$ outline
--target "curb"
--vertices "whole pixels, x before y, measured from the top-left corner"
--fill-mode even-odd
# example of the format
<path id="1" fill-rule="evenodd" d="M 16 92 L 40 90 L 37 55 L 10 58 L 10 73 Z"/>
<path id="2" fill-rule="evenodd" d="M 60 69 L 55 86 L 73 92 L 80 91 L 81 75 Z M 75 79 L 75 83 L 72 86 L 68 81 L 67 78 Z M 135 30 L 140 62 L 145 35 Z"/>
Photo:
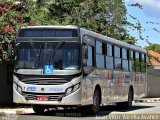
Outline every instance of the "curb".
<path id="1" fill-rule="evenodd" d="M 145 99 L 134 100 L 135 103 L 141 102 L 139 103 L 153 103 L 160 102 L 160 98 L 143 98 Z"/>
<path id="2" fill-rule="evenodd" d="M 32 108 L 22 108 L 20 109 L 0 109 L 0 115 L 11 115 L 9 114 L 14 115 L 27 114 L 35 113 L 34 112 Z"/>

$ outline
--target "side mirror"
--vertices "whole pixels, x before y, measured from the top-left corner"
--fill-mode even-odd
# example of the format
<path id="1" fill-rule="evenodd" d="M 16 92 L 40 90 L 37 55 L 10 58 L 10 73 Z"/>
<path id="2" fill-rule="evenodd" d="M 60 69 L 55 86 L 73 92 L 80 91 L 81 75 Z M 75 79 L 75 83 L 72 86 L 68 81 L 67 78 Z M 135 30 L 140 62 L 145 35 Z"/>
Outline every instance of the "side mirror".
<path id="1" fill-rule="evenodd" d="M 9 45 L 8 43 L 8 48 L 7 52 L 10 60 L 16 60 L 15 52 L 16 48 L 16 44 L 12 43 L 10 43 Z"/>
<path id="2" fill-rule="evenodd" d="M 8 44 L 8 50 L 7 51 L 9 56 L 13 55 L 12 54 L 12 50 L 13 48 L 12 44 Z"/>
<path id="3" fill-rule="evenodd" d="M 87 59 L 83 59 L 83 65 L 86 66 L 87 66 Z"/>

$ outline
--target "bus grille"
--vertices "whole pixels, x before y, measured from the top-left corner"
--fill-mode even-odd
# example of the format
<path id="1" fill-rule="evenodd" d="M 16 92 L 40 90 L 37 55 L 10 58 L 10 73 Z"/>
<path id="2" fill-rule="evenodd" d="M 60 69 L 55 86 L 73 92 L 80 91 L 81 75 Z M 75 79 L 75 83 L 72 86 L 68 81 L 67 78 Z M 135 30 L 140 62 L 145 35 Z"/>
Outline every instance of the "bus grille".
<path id="1" fill-rule="evenodd" d="M 20 80 L 26 84 L 39 85 L 61 85 L 67 83 L 68 81 L 63 78 L 64 79 L 60 78 L 53 78 L 51 79 L 47 78 L 43 79 L 45 78 L 41 79 L 37 79 L 33 78 L 35 79 L 26 79 Z"/>
<path id="2" fill-rule="evenodd" d="M 36 96 L 47 96 L 48 97 L 48 101 L 58 101 L 58 98 L 65 96 L 65 93 L 33 93 L 23 92 L 23 96 L 27 97 L 29 101 L 30 100 L 36 100 Z"/>

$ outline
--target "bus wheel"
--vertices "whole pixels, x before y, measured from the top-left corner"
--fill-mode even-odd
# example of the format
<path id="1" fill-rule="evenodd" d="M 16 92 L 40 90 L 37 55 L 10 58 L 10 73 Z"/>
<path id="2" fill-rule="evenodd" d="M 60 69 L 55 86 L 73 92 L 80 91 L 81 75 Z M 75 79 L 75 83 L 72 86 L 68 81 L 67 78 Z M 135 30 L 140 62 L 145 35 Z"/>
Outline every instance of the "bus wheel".
<path id="1" fill-rule="evenodd" d="M 45 107 L 43 106 L 38 105 L 34 105 L 33 108 L 34 112 L 38 114 L 43 114 L 45 109 Z"/>
<path id="2" fill-rule="evenodd" d="M 129 89 L 128 97 L 128 101 L 126 102 L 126 106 L 127 108 L 131 108 L 132 106 L 133 97 L 133 93 L 132 89 Z"/>
<path id="3" fill-rule="evenodd" d="M 90 112 L 89 110 L 90 113 L 95 115 L 96 114 L 99 112 L 100 108 L 100 94 L 97 88 L 94 92 L 93 99 L 93 103 L 89 108 Z"/>

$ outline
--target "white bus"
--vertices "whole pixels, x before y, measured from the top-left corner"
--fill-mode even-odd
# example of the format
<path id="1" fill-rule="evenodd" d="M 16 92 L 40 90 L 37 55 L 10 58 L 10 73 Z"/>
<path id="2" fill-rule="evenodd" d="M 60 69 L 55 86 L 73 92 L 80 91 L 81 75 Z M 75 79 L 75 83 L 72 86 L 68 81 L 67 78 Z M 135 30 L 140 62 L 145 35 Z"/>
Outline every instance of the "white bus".
<path id="1" fill-rule="evenodd" d="M 95 115 L 100 109 L 100 105 L 116 103 L 123 105 L 125 107 L 132 107 L 132 100 L 138 99 L 145 96 L 146 92 L 146 51 L 143 49 L 102 35 L 85 29 L 74 26 L 30 26 L 21 28 L 17 34 L 16 41 L 16 56 L 17 58 L 14 70 L 13 79 L 13 99 L 14 103 L 29 104 L 33 105 L 33 110 L 38 113 L 44 112 L 47 107 L 75 107 L 79 108 L 83 107 Z"/>

